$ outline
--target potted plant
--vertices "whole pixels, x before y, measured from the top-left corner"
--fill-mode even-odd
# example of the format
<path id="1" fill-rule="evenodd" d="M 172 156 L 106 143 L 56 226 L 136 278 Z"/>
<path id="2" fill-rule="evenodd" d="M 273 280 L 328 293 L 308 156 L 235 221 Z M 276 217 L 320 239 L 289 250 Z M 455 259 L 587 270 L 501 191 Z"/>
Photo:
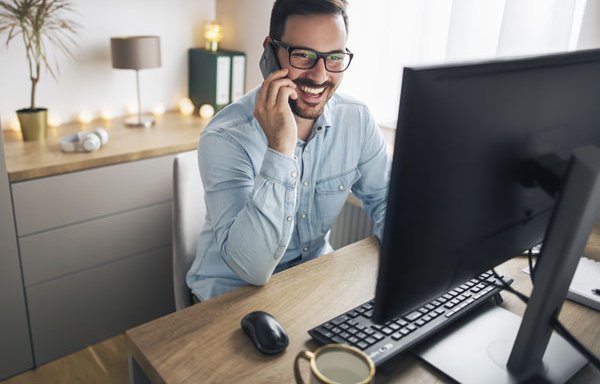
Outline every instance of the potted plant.
<path id="1" fill-rule="evenodd" d="M 6 35 L 5 43 L 7 47 L 15 38 L 23 41 L 25 49 L 31 83 L 30 107 L 18 110 L 17 112 L 24 140 L 36 140 L 47 136 L 47 109 L 38 107 L 36 103 L 36 88 L 39 81 L 42 68 L 46 69 L 55 79 L 58 71 L 58 64 L 51 65 L 47 53 L 47 45 L 53 45 L 60 49 L 63 53 L 72 58 L 71 48 L 75 42 L 74 37 L 79 26 L 64 16 L 73 11 L 70 0 L 0 0 L 0 35 Z"/>

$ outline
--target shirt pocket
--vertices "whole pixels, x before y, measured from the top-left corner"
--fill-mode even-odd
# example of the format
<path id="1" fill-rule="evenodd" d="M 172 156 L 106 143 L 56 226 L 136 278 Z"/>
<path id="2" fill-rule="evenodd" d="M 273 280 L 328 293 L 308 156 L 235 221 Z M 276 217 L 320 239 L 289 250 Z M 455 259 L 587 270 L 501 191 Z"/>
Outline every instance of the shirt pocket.
<path id="1" fill-rule="evenodd" d="M 347 198 L 349 192 L 351 188 L 361 175 L 358 169 L 354 169 L 335 176 L 325 178 L 317 181 L 315 188 L 316 211 L 321 221 L 321 232 L 325 233 L 330 230 L 342 208 Z"/>

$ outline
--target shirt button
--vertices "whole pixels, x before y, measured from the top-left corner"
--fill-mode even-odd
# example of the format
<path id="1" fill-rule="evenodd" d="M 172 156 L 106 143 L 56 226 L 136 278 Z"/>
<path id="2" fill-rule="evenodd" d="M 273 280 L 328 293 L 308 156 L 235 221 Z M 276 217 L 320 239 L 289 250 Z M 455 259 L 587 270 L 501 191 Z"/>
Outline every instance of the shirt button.
<path id="1" fill-rule="evenodd" d="M 307 187 L 309 185 L 308 181 L 304 181 L 303 184 L 304 187 Z"/>
<path id="2" fill-rule="evenodd" d="M 304 246 L 303 248 L 303 252 L 307 252 L 309 248 L 307 247 L 309 246 Z"/>
<path id="3" fill-rule="evenodd" d="M 339 188 L 340 191 L 342 191 L 346 188 L 342 185 L 340 185 Z"/>
<path id="4" fill-rule="evenodd" d="M 306 218 L 306 214 L 305 213 L 301 213 L 300 215 L 301 219 L 305 219 Z"/>
<path id="5" fill-rule="evenodd" d="M 286 220 L 289 222 L 292 221 L 292 217 L 291 216 L 287 216 Z"/>
<path id="6" fill-rule="evenodd" d="M 291 177 L 293 178 L 297 178 L 298 174 L 296 171 L 294 171 L 291 173 Z"/>

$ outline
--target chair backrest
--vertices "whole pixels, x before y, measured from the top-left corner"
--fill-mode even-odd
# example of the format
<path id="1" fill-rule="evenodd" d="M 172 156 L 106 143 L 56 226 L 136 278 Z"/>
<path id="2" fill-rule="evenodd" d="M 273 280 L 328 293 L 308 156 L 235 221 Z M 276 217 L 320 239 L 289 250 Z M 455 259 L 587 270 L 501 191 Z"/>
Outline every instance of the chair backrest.
<path id="1" fill-rule="evenodd" d="M 200 176 L 198 164 L 197 151 L 191 151 L 179 154 L 174 158 L 173 169 L 173 190 L 174 194 L 172 230 L 174 294 L 176 309 L 179 310 L 191 305 L 192 301 L 191 293 L 186 284 L 186 275 L 195 257 L 197 239 L 205 221 L 206 210 L 204 198 L 204 191 Z"/>

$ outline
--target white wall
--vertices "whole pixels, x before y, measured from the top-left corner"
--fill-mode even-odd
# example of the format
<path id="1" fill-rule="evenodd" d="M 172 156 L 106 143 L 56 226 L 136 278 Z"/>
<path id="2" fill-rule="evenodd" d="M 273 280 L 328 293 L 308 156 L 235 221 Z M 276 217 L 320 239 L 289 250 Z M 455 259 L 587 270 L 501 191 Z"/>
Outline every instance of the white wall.
<path id="1" fill-rule="evenodd" d="M 221 46 L 225 49 L 237 50 L 245 52 L 247 61 L 246 68 L 246 91 L 251 90 L 262 82 L 262 76 L 259 69 L 258 63 L 263 50 L 262 44 L 264 37 L 268 35 L 271 9 L 273 4 L 273 0 L 216 0 L 216 16 L 218 21 L 223 25 L 224 31 L 224 38 Z"/>
<path id="2" fill-rule="evenodd" d="M 77 13 L 73 18 L 82 26 L 77 40 L 78 46 L 75 50 L 75 61 L 57 54 L 60 71 L 57 82 L 45 71 L 38 85 L 37 104 L 49 108 L 50 112 L 60 114 L 63 121 L 71 120 L 80 112 L 86 110 L 96 116 L 102 109 L 112 110 L 115 115 L 123 115 L 124 106 L 135 101 L 135 71 L 111 69 L 110 36 L 117 36 L 150 34 L 161 36 L 162 67 L 140 71 L 140 77 L 143 109 L 149 110 L 155 102 L 161 102 L 169 109 L 174 108 L 179 98 L 187 95 L 187 50 L 192 47 L 205 45 L 201 36 L 203 24 L 215 18 L 215 0 L 74 0 L 73 4 Z M 30 84 L 24 52 L 21 42 L 17 39 L 7 49 L 2 42 L 0 46 L 0 116 L 4 128 L 8 128 L 8 121 L 15 116 L 15 110 L 29 106 Z"/>

